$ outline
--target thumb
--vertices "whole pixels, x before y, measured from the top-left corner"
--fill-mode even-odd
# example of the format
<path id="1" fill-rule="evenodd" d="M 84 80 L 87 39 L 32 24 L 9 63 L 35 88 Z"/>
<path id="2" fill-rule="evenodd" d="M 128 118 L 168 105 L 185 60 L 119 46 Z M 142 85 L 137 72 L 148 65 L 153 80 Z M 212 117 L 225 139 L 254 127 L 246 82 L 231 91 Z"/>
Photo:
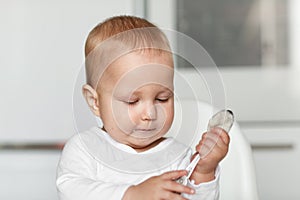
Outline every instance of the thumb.
<path id="1" fill-rule="evenodd" d="M 175 170 L 177 171 L 172 171 L 164 173 L 162 176 L 163 179 L 168 180 L 174 180 L 179 178 L 185 175 L 187 175 L 187 171 L 185 170 Z"/>

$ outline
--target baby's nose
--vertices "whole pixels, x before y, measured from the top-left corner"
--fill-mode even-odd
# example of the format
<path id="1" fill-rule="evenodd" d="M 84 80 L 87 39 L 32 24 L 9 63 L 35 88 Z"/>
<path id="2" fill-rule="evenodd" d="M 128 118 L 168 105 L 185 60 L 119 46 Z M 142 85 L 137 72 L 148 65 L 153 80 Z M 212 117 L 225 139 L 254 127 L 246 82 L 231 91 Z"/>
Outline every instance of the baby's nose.
<path id="1" fill-rule="evenodd" d="M 144 108 L 142 115 L 142 120 L 155 120 L 157 117 L 157 109 L 155 105 L 156 104 L 148 103 L 147 103 Z"/>

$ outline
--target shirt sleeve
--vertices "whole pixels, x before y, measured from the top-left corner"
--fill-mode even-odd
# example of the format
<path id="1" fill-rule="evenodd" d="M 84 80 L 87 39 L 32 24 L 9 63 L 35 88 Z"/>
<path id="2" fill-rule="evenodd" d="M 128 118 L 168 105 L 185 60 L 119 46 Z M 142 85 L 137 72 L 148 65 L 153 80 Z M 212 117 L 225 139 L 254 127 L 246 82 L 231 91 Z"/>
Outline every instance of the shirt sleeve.
<path id="1" fill-rule="evenodd" d="M 219 198 L 219 183 L 220 171 L 220 166 L 218 166 L 215 173 L 215 179 L 211 181 L 203 183 L 197 184 L 199 185 L 194 184 L 194 182 L 189 180 L 187 184 L 189 187 L 194 189 L 195 190 L 195 194 L 191 195 L 185 194 L 183 194 L 184 197 L 191 200 L 218 200 Z M 179 169 L 185 169 L 186 167 L 190 162 L 191 156 L 192 156 L 192 152 L 193 151 L 189 150 L 186 155 L 184 159 L 182 161 L 179 167 Z"/>
<path id="2" fill-rule="evenodd" d="M 130 185 L 128 184 L 121 184 L 119 185 L 105 182 L 105 180 L 95 180 L 95 174 L 97 170 L 97 163 L 95 159 L 86 151 L 81 143 L 80 137 L 76 135 L 65 145 L 57 170 L 57 178 L 56 182 L 58 194 L 60 200 L 98 200 L 102 199 L 121 200 L 125 192 Z"/>
<path id="3" fill-rule="evenodd" d="M 215 179 L 209 182 L 201 183 L 197 185 L 192 181 L 188 181 L 188 183 L 187 185 L 195 190 L 195 194 L 191 195 L 185 194 L 183 196 L 188 199 L 193 200 L 218 200 L 219 198 L 219 182 L 220 172 L 220 168 L 218 165 L 215 175 Z"/>

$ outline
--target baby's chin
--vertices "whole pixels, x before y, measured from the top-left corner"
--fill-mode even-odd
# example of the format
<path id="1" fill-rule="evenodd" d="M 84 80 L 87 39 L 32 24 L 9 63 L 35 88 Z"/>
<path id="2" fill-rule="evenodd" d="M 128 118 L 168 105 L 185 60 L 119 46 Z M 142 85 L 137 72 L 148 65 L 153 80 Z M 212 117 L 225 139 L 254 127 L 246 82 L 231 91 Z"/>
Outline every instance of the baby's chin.
<path id="1" fill-rule="evenodd" d="M 128 145 L 138 152 L 141 152 L 146 151 L 156 146 L 166 138 L 162 137 L 157 137 L 159 138 L 154 138 L 151 140 L 148 138 L 138 138 L 134 139 L 138 141 L 135 141 L 129 144 Z"/>

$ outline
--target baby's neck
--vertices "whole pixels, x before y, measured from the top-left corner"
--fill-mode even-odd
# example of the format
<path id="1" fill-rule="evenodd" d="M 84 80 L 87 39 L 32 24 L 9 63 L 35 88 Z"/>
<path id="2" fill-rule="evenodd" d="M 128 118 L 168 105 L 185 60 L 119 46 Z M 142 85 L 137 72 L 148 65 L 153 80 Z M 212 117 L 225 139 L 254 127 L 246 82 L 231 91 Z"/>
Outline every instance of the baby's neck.
<path id="1" fill-rule="evenodd" d="M 151 149 L 155 147 L 167 138 L 163 137 L 162 137 L 160 138 L 148 145 L 143 147 L 137 148 L 139 147 L 130 146 L 132 145 L 124 144 L 126 145 L 133 149 L 134 150 L 138 153 L 144 152 Z M 109 135 L 104 127 L 104 126 L 102 127 L 98 127 L 102 130 L 110 137 L 115 141 L 118 142 L 115 140 Z"/>
<path id="2" fill-rule="evenodd" d="M 155 147 L 167 138 L 163 137 L 161 138 L 160 138 L 147 146 L 141 148 L 137 148 L 130 146 L 132 148 L 138 153 L 144 152 L 151 149 Z"/>

